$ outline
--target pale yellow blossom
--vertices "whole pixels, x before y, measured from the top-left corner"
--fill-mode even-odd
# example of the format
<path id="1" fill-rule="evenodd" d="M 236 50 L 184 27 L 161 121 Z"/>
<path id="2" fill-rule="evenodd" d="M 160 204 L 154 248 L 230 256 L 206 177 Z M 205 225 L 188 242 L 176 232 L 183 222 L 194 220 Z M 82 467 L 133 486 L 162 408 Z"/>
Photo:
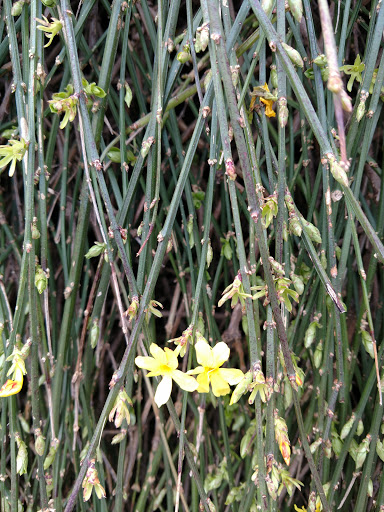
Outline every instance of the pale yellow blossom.
<path id="1" fill-rule="evenodd" d="M 211 382 L 213 394 L 218 397 L 223 396 L 229 393 L 230 389 L 229 385 L 237 385 L 244 377 L 243 373 L 240 369 L 224 368 L 220 368 L 229 358 L 230 352 L 229 347 L 223 342 L 219 342 L 213 348 L 201 337 L 196 343 L 195 348 L 197 360 L 200 366 L 188 372 L 190 374 L 197 374 L 197 381 L 199 385 L 197 391 L 201 393 L 209 393 L 209 385 Z"/>
<path id="2" fill-rule="evenodd" d="M 151 344 L 150 351 L 153 357 L 146 357 L 140 356 L 136 357 L 135 362 L 138 367 L 149 371 L 148 376 L 150 377 L 159 376 L 163 377 L 157 388 L 155 395 L 155 402 L 159 408 L 168 401 L 170 397 L 172 389 L 172 379 L 183 389 L 191 392 L 196 390 L 198 386 L 197 381 L 192 377 L 184 373 L 177 369 L 178 363 L 178 356 L 181 348 L 180 344 L 174 351 L 166 347 L 164 350 L 155 344 Z"/>

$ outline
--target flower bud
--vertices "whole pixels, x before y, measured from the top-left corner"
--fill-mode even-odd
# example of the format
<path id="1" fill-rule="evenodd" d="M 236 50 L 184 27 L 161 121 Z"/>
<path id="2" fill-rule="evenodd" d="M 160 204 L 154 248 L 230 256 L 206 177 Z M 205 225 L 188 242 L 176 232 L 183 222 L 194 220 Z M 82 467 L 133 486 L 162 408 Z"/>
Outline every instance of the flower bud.
<path id="1" fill-rule="evenodd" d="M 197 28 L 196 35 L 195 49 L 196 53 L 198 53 L 202 51 L 205 51 L 208 45 L 209 39 L 209 25 L 208 23 L 204 23 L 203 25 Z"/>
<path id="2" fill-rule="evenodd" d="M 51 442 L 49 451 L 45 459 L 43 467 L 44 467 L 44 470 L 47 470 L 53 463 L 55 459 L 56 455 L 59 445 L 59 439 L 55 438 Z"/>
<path id="3" fill-rule="evenodd" d="M 28 462 L 28 454 L 27 447 L 24 441 L 21 440 L 20 435 L 21 434 L 17 433 L 16 432 L 15 437 L 18 449 L 17 455 L 16 458 L 16 470 L 17 474 L 22 475 L 26 473 L 27 472 Z"/>
<path id="4" fill-rule="evenodd" d="M 362 434 L 364 430 L 364 426 L 362 420 L 360 419 L 357 426 L 356 435 L 359 436 Z"/>
<path id="5" fill-rule="evenodd" d="M 321 68 L 325 68 L 323 67 L 327 66 L 327 59 L 325 55 L 323 54 L 319 54 L 312 62 Z"/>
<path id="6" fill-rule="evenodd" d="M 100 332 L 99 324 L 98 319 L 94 319 L 89 333 L 89 339 L 91 346 L 93 350 L 96 346 L 99 338 Z"/>
<path id="7" fill-rule="evenodd" d="M 291 13 L 296 20 L 300 23 L 303 15 L 303 7 L 302 0 L 288 0 L 288 3 Z"/>
<path id="8" fill-rule="evenodd" d="M 277 484 L 271 479 L 269 475 L 268 474 L 265 478 L 266 483 L 268 492 L 272 499 L 275 501 L 277 500 L 277 496 L 278 484 Z"/>
<path id="9" fill-rule="evenodd" d="M 313 455 L 322 443 L 323 442 L 322 438 L 319 438 L 313 442 L 310 446 L 311 455 L 312 453 Z"/>
<path id="10" fill-rule="evenodd" d="M 148 155 L 150 148 L 153 144 L 155 141 L 154 137 L 152 136 L 150 136 L 150 137 L 142 142 L 142 144 L 141 155 L 143 159 Z"/>
<path id="11" fill-rule="evenodd" d="M 287 44 L 283 42 L 282 41 L 282 45 L 293 64 L 294 64 L 299 67 L 302 68 L 304 67 L 304 63 L 298 51 L 293 48 Z"/>
<path id="12" fill-rule="evenodd" d="M 270 76 L 272 87 L 276 89 L 278 88 L 278 82 L 276 66 L 275 65 L 271 65 L 270 68 Z"/>
<path id="13" fill-rule="evenodd" d="M 35 285 L 37 289 L 39 294 L 42 294 L 45 289 L 47 288 L 48 284 L 48 279 L 47 275 L 41 267 L 42 266 L 38 265 L 36 266 L 35 275 Z"/>
<path id="14" fill-rule="evenodd" d="M 40 232 L 37 227 L 35 223 L 32 223 L 31 230 L 32 239 L 39 239 L 41 235 L 40 236 Z"/>
<path id="15" fill-rule="evenodd" d="M 112 409 L 109 415 L 109 420 L 110 422 L 114 421 L 116 428 L 120 427 L 124 419 L 125 419 L 128 425 L 130 424 L 130 416 L 128 408 L 128 405 L 132 406 L 133 405 L 131 400 L 128 396 L 125 390 L 122 388 L 119 392 Z"/>
<path id="16" fill-rule="evenodd" d="M 229 405 L 232 405 L 238 402 L 242 395 L 243 395 L 248 391 L 249 387 L 252 382 L 253 378 L 252 372 L 248 371 L 240 382 L 233 391 Z"/>
<path id="17" fill-rule="evenodd" d="M 14 3 L 11 10 L 11 14 L 13 17 L 20 16 L 25 3 L 24 0 L 18 0 L 18 1 Z"/>
<path id="18" fill-rule="evenodd" d="M 191 57 L 189 52 L 183 51 L 182 51 L 178 53 L 176 59 L 182 64 L 184 64 L 189 61 Z"/>
<path id="19" fill-rule="evenodd" d="M 279 123 L 281 128 L 284 128 L 287 124 L 289 113 L 287 105 L 287 99 L 284 97 L 280 97 L 280 98 L 278 102 L 279 106 L 278 115 Z"/>
<path id="20" fill-rule="evenodd" d="M 126 81 L 125 86 L 126 92 L 124 97 L 124 101 L 129 109 L 133 98 L 133 94 L 131 89 L 127 82 Z"/>
<path id="21" fill-rule="evenodd" d="M 303 295 L 302 294 L 304 291 L 304 282 L 302 277 L 297 275 L 292 272 L 291 271 L 290 277 L 293 283 L 295 289 L 299 295 Z"/>
<path id="22" fill-rule="evenodd" d="M 55 7 L 57 3 L 57 0 L 41 0 L 43 5 L 47 7 Z"/>
<path id="23" fill-rule="evenodd" d="M 337 458 L 338 457 L 339 457 L 341 453 L 343 445 L 343 443 L 340 438 L 339 436 L 332 436 L 332 448 Z"/>
<path id="24" fill-rule="evenodd" d="M 42 434 L 40 429 L 36 429 L 35 436 L 37 436 L 35 440 L 35 450 L 37 454 L 41 457 L 44 455 L 45 447 L 45 436 L 44 438 Z"/>
<path id="25" fill-rule="evenodd" d="M 376 448 L 376 452 L 380 459 L 384 462 L 384 446 L 383 442 L 378 439 L 377 441 Z"/>
<path id="26" fill-rule="evenodd" d="M 289 216 L 289 227 L 290 233 L 296 236 L 301 237 L 302 231 L 302 227 L 298 217 L 294 212 L 294 214 Z"/>
<path id="27" fill-rule="evenodd" d="M 112 147 L 107 153 L 108 158 L 113 162 L 116 163 L 121 163 L 121 153 L 119 148 Z"/>
<path id="28" fill-rule="evenodd" d="M 189 245 L 191 249 L 194 247 L 194 241 L 193 222 L 193 214 L 189 215 L 186 228 L 189 236 Z"/>
<path id="29" fill-rule="evenodd" d="M 340 164 L 333 156 L 329 160 L 329 165 L 332 175 L 338 183 L 340 183 L 346 187 L 349 187 L 348 176 L 344 169 L 343 168 Z"/>
<path id="30" fill-rule="evenodd" d="M 22 359 L 25 360 L 29 355 L 32 343 L 32 339 L 30 338 L 27 339 L 27 340 L 21 348 L 20 353 Z"/>
<path id="31" fill-rule="evenodd" d="M 287 377 L 285 377 L 284 380 L 284 405 L 286 410 L 292 403 L 293 399 L 293 392 L 292 387 Z"/>
<path id="32" fill-rule="evenodd" d="M 320 256 L 320 262 L 324 270 L 328 269 L 327 268 L 327 260 L 324 249 L 323 251 L 322 249 Z"/>
<path id="33" fill-rule="evenodd" d="M 369 433 L 359 446 L 356 452 L 356 460 L 355 458 L 356 466 L 356 470 L 361 468 L 363 465 L 369 451 L 369 446 L 371 439 L 371 435 L 370 437 Z"/>
<path id="34" fill-rule="evenodd" d="M 371 334 L 366 331 L 361 331 L 362 339 L 363 344 L 366 351 L 370 356 L 373 360 L 375 358 L 374 351 L 373 342 Z"/>
<path id="35" fill-rule="evenodd" d="M 330 440 L 329 439 L 325 442 L 324 447 L 324 454 L 329 460 L 332 456 L 332 445 Z"/>
<path id="36" fill-rule="evenodd" d="M 365 102 L 360 101 L 360 102 L 357 109 L 356 114 L 356 118 L 357 122 L 360 122 L 363 117 L 365 113 Z"/>
<path id="37" fill-rule="evenodd" d="M 316 334 L 316 329 L 322 326 L 317 321 L 313 321 L 309 326 L 305 334 L 304 340 L 304 344 L 305 348 L 309 348 L 312 344 L 315 338 Z"/>
<path id="38" fill-rule="evenodd" d="M 126 429 L 122 429 L 121 432 L 113 437 L 111 443 L 113 445 L 118 444 L 123 441 L 126 436 L 127 432 L 127 430 Z"/>
<path id="39" fill-rule="evenodd" d="M 340 96 L 342 107 L 344 111 L 349 113 L 352 112 L 353 109 L 351 99 L 345 91 L 343 88 L 340 93 Z"/>
<path id="40" fill-rule="evenodd" d="M 323 241 L 322 240 L 319 229 L 316 227 L 311 223 L 307 221 L 302 217 L 301 219 L 306 233 L 313 242 L 317 243 L 321 243 Z"/>
<path id="41" fill-rule="evenodd" d="M 317 369 L 321 366 L 322 362 L 323 354 L 323 343 L 321 340 L 318 344 L 314 353 L 314 365 Z"/>
<path id="42" fill-rule="evenodd" d="M 225 173 L 229 178 L 230 180 L 235 181 L 237 176 L 235 170 L 235 166 L 233 161 L 232 158 L 228 158 L 225 162 Z"/>
<path id="43" fill-rule="evenodd" d="M 340 435 L 340 439 L 343 440 L 347 437 L 352 427 L 355 420 L 355 414 L 353 413 L 350 419 L 346 422 L 341 431 Z"/>
<path id="44" fill-rule="evenodd" d="M 274 258 L 270 256 L 268 259 L 273 270 L 275 274 L 282 276 L 286 275 L 285 274 L 284 268 L 282 264 L 278 263 Z"/>
<path id="45" fill-rule="evenodd" d="M 234 87 L 236 87 L 238 84 L 239 74 L 240 70 L 240 66 L 238 65 L 234 66 L 232 66 L 230 67 L 231 71 L 232 81 Z"/>
<path id="46" fill-rule="evenodd" d="M 106 243 L 96 242 L 95 241 L 95 245 L 92 246 L 87 253 L 86 252 L 85 258 L 88 259 L 99 256 L 106 248 Z"/>
<path id="47" fill-rule="evenodd" d="M 207 257 L 206 260 L 208 269 L 212 261 L 213 257 L 213 250 L 210 241 L 208 243 Z"/>

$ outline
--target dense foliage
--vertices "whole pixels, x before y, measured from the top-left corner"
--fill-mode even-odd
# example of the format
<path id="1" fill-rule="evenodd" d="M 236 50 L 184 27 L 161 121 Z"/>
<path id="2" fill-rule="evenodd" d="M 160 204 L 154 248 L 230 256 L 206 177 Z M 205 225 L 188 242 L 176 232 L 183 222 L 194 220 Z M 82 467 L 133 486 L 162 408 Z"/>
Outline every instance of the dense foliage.
<path id="1" fill-rule="evenodd" d="M 0 333 L 0 409 L 1 413 L 0 492 L 1 511 L 199 511 L 384 511 L 382 374 L 384 225 L 383 139 L 384 57 L 383 49 L 384 11 L 381 1 L 236 0 L 172 0 L 168 2 L 87 0 L 70 4 L 65 0 L 0 0 Z"/>

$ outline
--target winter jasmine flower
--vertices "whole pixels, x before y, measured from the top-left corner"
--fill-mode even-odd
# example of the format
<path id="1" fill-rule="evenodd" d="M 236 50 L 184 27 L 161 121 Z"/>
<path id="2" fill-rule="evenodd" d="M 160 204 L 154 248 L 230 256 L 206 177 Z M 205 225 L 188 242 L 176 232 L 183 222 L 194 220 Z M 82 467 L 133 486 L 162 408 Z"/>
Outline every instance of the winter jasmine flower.
<path id="1" fill-rule="evenodd" d="M 162 376 L 162 379 L 157 388 L 155 395 L 155 402 L 159 408 L 168 401 L 170 397 L 172 389 L 172 379 L 184 390 L 193 392 L 198 388 L 198 384 L 194 378 L 185 374 L 179 370 L 177 370 L 179 353 L 182 348 L 180 344 L 174 351 L 166 347 L 164 350 L 155 344 L 151 344 L 150 351 L 153 357 L 144 357 L 140 356 L 136 357 L 135 362 L 138 367 L 149 371 L 148 377 Z"/>

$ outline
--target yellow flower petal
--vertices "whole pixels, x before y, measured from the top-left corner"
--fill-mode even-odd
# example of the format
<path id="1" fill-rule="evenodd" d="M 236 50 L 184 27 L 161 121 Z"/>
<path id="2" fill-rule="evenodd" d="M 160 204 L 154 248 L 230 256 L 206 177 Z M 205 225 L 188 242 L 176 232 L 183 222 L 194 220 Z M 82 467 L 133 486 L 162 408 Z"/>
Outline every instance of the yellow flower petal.
<path id="1" fill-rule="evenodd" d="M 210 371 L 209 377 L 212 385 L 212 389 L 213 393 L 216 397 L 223 396 L 229 393 L 230 389 L 228 384 L 223 378 L 220 374 L 219 370 L 215 370 L 211 372 Z"/>
<path id="2" fill-rule="evenodd" d="M 265 114 L 268 117 L 275 117 L 276 115 L 272 108 L 273 102 L 274 104 L 273 100 L 266 99 L 264 98 L 260 98 L 260 102 L 261 102 L 266 105 Z M 269 92 L 269 88 L 266 82 L 262 88 L 264 89 L 268 92 Z"/>
<path id="3" fill-rule="evenodd" d="M 276 115 L 272 108 L 273 102 L 273 100 L 267 100 L 263 98 L 260 98 L 260 101 L 264 104 L 266 105 L 265 114 L 266 116 L 271 117 L 275 117 Z"/>
<path id="4" fill-rule="evenodd" d="M 199 364 L 205 367 L 212 367 L 214 366 L 213 362 L 213 358 L 212 349 L 205 341 L 200 340 L 195 344 L 196 357 Z"/>
<path id="5" fill-rule="evenodd" d="M 16 373 L 17 380 L 8 379 L 5 383 L 0 389 L 0 397 L 6 397 L 17 394 L 21 391 L 23 384 L 23 376 L 22 372 L 15 371 L 15 375 Z"/>
<path id="6" fill-rule="evenodd" d="M 84 502 L 89 500 L 91 496 L 92 492 L 93 486 L 87 482 L 86 481 L 85 486 L 83 482 L 83 489 L 84 487 L 83 494 L 83 500 Z"/>
<path id="7" fill-rule="evenodd" d="M 199 366 L 193 369 L 188 371 L 187 374 L 190 375 L 194 375 L 203 373 L 205 371 L 204 368 L 205 367 Z"/>
<path id="8" fill-rule="evenodd" d="M 177 356 L 174 351 L 166 347 L 165 346 L 164 350 L 166 357 L 167 361 L 167 365 L 172 369 L 174 370 L 176 369 L 178 365 L 178 361 Z"/>
<path id="9" fill-rule="evenodd" d="M 101 486 L 102 485 L 98 483 L 96 484 L 95 485 L 95 490 L 96 494 L 99 499 L 107 497 L 106 496 L 105 489 Z"/>
<path id="10" fill-rule="evenodd" d="M 153 376 L 162 374 L 161 373 L 161 363 L 160 363 L 155 359 L 151 357 L 147 357 L 139 356 L 135 358 L 135 364 L 140 368 L 142 368 L 150 371 L 154 375 Z"/>
<path id="11" fill-rule="evenodd" d="M 172 375 L 172 377 L 175 381 L 183 390 L 192 392 L 196 390 L 197 389 L 199 384 L 198 383 L 195 378 L 186 374 L 179 370 L 173 370 Z"/>
<path id="12" fill-rule="evenodd" d="M 150 352 L 155 359 L 159 362 L 163 364 L 167 364 L 167 358 L 165 353 L 163 349 L 162 349 L 156 344 L 152 343 L 150 346 Z"/>
<path id="13" fill-rule="evenodd" d="M 281 453 L 286 464 L 289 466 L 290 462 L 290 458 L 291 450 L 288 442 L 286 441 L 282 441 L 279 446 Z"/>
<path id="14" fill-rule="evenodd" d="M 157 387 L 157 389 L 155 395 L 155 403 L 156 403 L 158 407 L 160 407 L 166 403 L 169 399 L 171 394 L 172 388 L 172 378 L 167 375 L 163 377 L 163 378 Z"/>
<path id="15" fill-rule="evenodd" d="M 197 391 L 200 393 L 208 393 L 209 391 L 209 381 L 208 374 L 205 372 L 198 375 L 197 379 L 198 385 Z"/>
<path id="16" fill-rule="evenodd" d="M 219 371 L 223 379 L 231 385 L 237 385 L 244 377 L 244 375 L 242 371 L 238 369 L 226 368 L 220 368 Z"/>
<path id="17" fill-rule="evenodd" d="M 217 368 L 219 367 L 225 362 L 229 359 L 230 354 L 230 350 L 227 344 L 223 342 L 218 342 L 212 350 L 213 356 L 213 362 L 212 367 Z"/>

